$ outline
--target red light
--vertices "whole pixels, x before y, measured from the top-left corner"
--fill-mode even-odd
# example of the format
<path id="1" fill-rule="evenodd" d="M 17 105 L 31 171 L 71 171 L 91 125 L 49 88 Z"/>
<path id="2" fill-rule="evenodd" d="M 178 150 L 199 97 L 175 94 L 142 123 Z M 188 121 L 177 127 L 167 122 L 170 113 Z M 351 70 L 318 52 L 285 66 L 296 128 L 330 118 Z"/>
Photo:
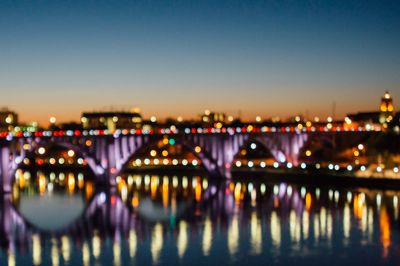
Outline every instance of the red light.
<path id="1" fill-rule="evenodd" d="M 111 196 L 111 204 L 114 205 L 116 204 L 116 198 L 113 194 L 113 196 Z"/>

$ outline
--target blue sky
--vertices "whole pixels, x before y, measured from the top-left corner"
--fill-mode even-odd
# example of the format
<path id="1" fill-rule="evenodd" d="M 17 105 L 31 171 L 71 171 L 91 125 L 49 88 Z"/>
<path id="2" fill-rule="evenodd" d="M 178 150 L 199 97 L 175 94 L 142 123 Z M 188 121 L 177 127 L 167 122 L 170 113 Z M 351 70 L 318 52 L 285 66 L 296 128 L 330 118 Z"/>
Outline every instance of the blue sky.
<path id="1" fill-rule="evenodd" d="M 0 1 L 0 106 L 7 106 L 17 111 L 25 121 L 35 120 L 43 122 L 53 115 L 61 121 L 78 120 L 81 112 L 109 108 L 122 109 L 139 106 L 145 115 L 193 117 L 207 108 L 236 115 L 240 109 L 245 118 L 280 116 L 284 117 L 302 113 L 324 117 L 330 114 L 332 103 L 336 102 L 338 116 L 342 116 L 349 112 L 377 109 L 381 95 L 387 90 L 391 91 L 396 101 L 400 95 L 400 4 L 396 1 L 256 1 L 151 1 L 6 1 Z"/>

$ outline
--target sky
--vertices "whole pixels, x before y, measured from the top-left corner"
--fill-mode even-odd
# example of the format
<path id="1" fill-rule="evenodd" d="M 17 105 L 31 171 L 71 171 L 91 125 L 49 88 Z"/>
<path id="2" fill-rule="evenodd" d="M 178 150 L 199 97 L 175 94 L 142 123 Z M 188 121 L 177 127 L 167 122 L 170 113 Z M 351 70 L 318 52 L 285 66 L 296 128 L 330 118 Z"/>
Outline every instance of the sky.
<path id="1" fill-rule="evenodd" d="M 332 114 L 332 105 L 336 104 L 336 114 L 339 118 L 350 112 L 377 110 L 381 97 L 387 89 L 393 94 L 395 107 L 400 107 L 400 1 L 341 0 L 337 1 L 291 0 L 262 1 L 212 0 L 195 1 L 189 0 L 102 1 L 42 0 L 33 1 L 1 0 L 0 6 L 0 104 L 18 112 L 22 121 L 38 121 L 45 124 L 52 115 L 59 121 L 79 120 L 82 111 L 127 110 L 133 107 L 140 107 L 145 118 L 154 115 L 161 118 L 181 116 L 185 118 L 195 117 L 207 109 L 241 116 L 245 119 L 254 119 L 256 115 L 266 118 L 276 116 L 286 117 L 298 114 L 325 117 Z"/>

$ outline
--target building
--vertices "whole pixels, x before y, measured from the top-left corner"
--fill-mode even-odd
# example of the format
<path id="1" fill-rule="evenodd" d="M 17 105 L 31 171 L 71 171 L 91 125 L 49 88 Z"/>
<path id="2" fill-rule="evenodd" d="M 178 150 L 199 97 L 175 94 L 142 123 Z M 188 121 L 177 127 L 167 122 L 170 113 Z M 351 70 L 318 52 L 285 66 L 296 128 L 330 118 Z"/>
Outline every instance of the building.
<path id="1" fill-rule="evenodd" d="M 143 120 L 141 115 L 137 110 L 129 112 L 87 112 L 83 113 L 81 119 L 82 127 L 85 129 L 98 129 L 114 131 L 117 129 L 138 129 L 142 127 Z"/>
<path id="2" fill-rule="evenodd" d="M 201 114 L 201 121 L 203 126 L 206 127 L 221 127 L 225 124 L 226 120 L 226 115 L 223 113 L 211 112 L 208 110 L 206 110 L 202 116 Z"/>
<path id="3" fill-rule="evenodd" d="M 6 108 L 4 108 L 0 110 L 0 131 L 12 131 L 18 124 L 18 116 L 15 112 L 11 111 Z"/>
<path id="4" fill-rule="evenodd" d="M 386 91 L 384 95 L 381 99 L 380 110 L 379 122 L 382 124 L 389 123 L 393 120 L 394 112 L 393 100 L 390 94 Z"/>
<path id="5" fill-rule="evenodd" d="M 348 117 L 351 121 L 358 124 L 362 126 L 368 125 L 381 125 L 386 126 L 393 121 L 396 114 L 394 112 L 393 99 L 388 91 L 384 95 L 381 99 L 379 110 L 380 111 L 361 112 L 354 114 L 349 114 Z"/>

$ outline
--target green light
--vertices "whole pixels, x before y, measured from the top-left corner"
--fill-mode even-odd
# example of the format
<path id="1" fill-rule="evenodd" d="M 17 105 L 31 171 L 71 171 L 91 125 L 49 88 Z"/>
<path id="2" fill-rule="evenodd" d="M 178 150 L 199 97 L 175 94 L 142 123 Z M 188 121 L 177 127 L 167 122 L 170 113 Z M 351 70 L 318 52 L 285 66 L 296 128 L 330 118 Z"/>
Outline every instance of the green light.
<path id="1" fill-rule="evenodd" d="M 171 138 L 170 140 L 169 138 L 169 143 L 170 145 L 174 145 L 175 144 L 175 140 Z"/>

